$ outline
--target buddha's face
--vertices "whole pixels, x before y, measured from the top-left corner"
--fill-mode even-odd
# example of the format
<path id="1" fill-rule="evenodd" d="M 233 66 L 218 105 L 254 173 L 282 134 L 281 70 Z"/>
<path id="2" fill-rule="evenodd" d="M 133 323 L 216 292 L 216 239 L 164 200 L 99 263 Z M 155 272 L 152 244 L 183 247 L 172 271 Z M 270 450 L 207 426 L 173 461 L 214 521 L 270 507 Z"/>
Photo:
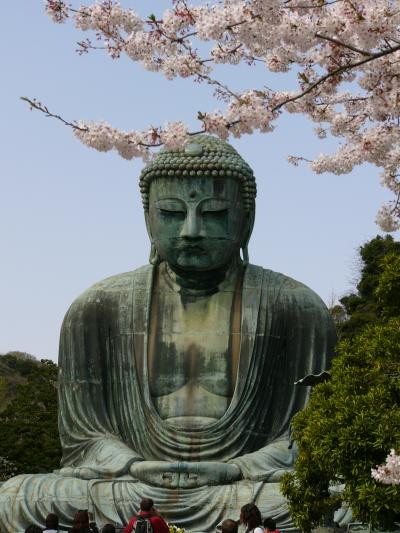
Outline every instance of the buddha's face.
<path id="1" fill-rule="evenodd" d="M 239 182 L 233 178 L 217 178 L 205 176 L 201 177 L 182 178 L 178 177 L 156 178 L 151 182 L 149 196 L 148 228 L 159 255 L 173 267 L 189 271 L 204 271 L 216 269 L 228 265 L 234 256 L 239 254 L 240 247 L 247 227 L 247 216 L 244 210 Z"/>

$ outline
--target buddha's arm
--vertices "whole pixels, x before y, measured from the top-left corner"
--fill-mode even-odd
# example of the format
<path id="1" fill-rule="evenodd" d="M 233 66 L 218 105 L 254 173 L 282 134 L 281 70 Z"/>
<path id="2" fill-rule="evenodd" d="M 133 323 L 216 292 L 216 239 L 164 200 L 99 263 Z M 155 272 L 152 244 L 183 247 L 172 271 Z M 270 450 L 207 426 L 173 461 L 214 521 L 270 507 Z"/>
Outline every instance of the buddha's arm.
<path id="1" fill-rule="evenodd" d="M 335 328 L 327 308 L 315 293 L 303 285 L 291 281 L 283 289 L 274 311 L 275 323 L 271 328 L 273 334 L 284 339 L 284 353 L 279 353 L 279 358 L 284 361 L 275 378 L 272 404 L 274 408 L 264 427 L 257 427 L 255 438 L 258 438 L 260 433 L 269 434 L 272 426 L 275 437 L 265 439 L 265 445 L 258 450 L 233 459 L 229 462 L 236 465 L 240 468 L 243 478 L 258 481 L 274 482 L 280 479 L 284 472 L 291 469 L 295 458 L 293 450 L 289 448 L 289 434 L 291 418 L 298 411 L 306 407 L 311 387 L 295 386 L 294 382 L 311 373 L 318 373 L 329 368 L 336 340 Z M 267 349 L 263 356 L 272 357 L 273 353 Z M 260 394 L 265 393 L 261 387 Z"/>
<path id="2" fill-rule="evenodd" d="M 59 427 L 63 453 L 61 474 L 87 478 L 113 477 L 125 474 L 133 462 L 141 459 L 137 453 L 122 442 L 112 423 L 112 417 L 106 404 L 105 383 L 108 368 L 104 365 L 107 360 L 107 321 L 104 316 L 105 303 L 100 295 L 88 291 L 74 302 L 64 320 L 61 332 L 59 362 Z"/>
<path id="3" fill-rule="evenodd" d="M 276 482 L 282 477 L 282 475 L 293 467 L 294 457 L 292 449 L 289 449 L 289 438 L 282 438 L 256 451 L 234 459 L 229 462 L 238 466 L 244 479 L 249 479 L 253 481 Z"/>

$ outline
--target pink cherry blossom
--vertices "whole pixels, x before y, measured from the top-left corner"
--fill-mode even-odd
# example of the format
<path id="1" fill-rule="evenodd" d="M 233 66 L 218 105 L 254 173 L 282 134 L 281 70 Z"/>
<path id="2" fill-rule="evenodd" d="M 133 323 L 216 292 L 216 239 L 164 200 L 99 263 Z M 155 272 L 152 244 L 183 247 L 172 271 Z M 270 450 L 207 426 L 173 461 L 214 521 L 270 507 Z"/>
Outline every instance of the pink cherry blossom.
<path id="1" fill-rule="evenodd" d="M 392 449 L 386 459 L 385 464 L 376 467 L 371 470 L 371 475 L 375 480 L 384 484 L 399 485 L 400 483 L 400 455 L 396 454 L 395 450 Z"/>
<path id="2" fill-rule="evenodd" d="M 116 0 L 105 0 L 83 6 L 73 5 L 60 0 L 46 0 L 46 12 L 56 24 L 69 21 L 83 33 L 92 33 L 95 45 L 89 38 L 82 39 L 80 53 L 103 49 L 115 59 L 124 54 L 147 70 L 158 72 L 168 79 L 183 77 L 210 84 L 215 89 L 215 96 L 225 104 L 219 111 L 193 109 L 201 123 L 201 130 L 225 139 L 255 132 L 270 132 L 281 114 L 285 112 L 305 115 L 314 122 L 317 137 L 323 139 L 329 135 L 337 137 L 341 144 L 334 153 L 320 155 L 309 163 L 314 172 L 349 173 L 358 165 L 368 162 L 380 169 L 382 185 L 393 193 L 393 201 L 381 208 L 376 221 L 385 232 L 400 228 L 400 125 L 400 0 L 211 0 L 192 6 L 185 0 L 171 0 L 171 6 L 163 13 L 142 18 L 134 10 L 125 8 Z M 70 123 L 80 141 L 100 151 L 115 149 L 125 158 L 150 157 L 150 150 L 163 144 L 176 147 L 184 144 L 189 134 L 184 123 L 176 122 L 144 132 L 122 132 L 108 125 L 87 123 L 80 130 L 75 123 Z M 251 67 L 261 63 L 270 72 L 296 72 L 299 85 L 275 90 L 251 86 Z M 240 93 L 215 76 L 214 66 L 221 64 L 248 65 L 250 88 Z M 289 161 L 295 164 L 305 161 L 305 157 L 292 156 Z M 43 111 L 44 107 L 34 103 L 33 107 Z"/>
<path id="3" fill-rule="evenodd" d="M 183 146 L 188 139 L 188 132 L 186 127 L 183 122 L 175 122 L 173 123 L 168 123 L 164 129 L 160 133 L 160 142 L 168 149 L 172 149 Z"/>

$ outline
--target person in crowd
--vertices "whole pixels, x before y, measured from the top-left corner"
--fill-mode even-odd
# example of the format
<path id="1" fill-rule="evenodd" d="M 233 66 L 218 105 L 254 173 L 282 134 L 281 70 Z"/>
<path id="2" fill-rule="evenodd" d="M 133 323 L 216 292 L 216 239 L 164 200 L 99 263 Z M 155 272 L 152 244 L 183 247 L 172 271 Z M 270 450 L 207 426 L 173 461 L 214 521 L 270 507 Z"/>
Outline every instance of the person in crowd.
<path id="1" fill-rule="evenodd" d="M 264 533 L 264 529 L 262 523 L 262 519 L 260 511 L 258 507 L 253 503 L 248 503 L 241 508 L 240 518 L 240 522 L 246 526 L 246 533 Z"/>
<path id="2" fill-rule="evenodd" d="M 59 531 L 59 520 L 57 515 L 53 513 L 49 513 L 46 518 L 45 524 L 45 528 L 43 533 L 58 533 Z"/>
<path id="3" fill-rule="evenodd" d="M 154 501 L 150 498 L 144 498 L 140 503 L 140 510 L 138 514 L 131 519 L 127 527 L 125 528 L 124 533 L 132 533 L 133 529 L 137 533 L 147 533 L 150 524 L 153 533 L 169 533 L 169 529 L 167 524 L 163 518 L 159 514 L 154 507 Z M 136 522 L 140 522 L 140 528 L 138 523 L 136 526 Z"/>
<path id="4" fill-rule="evenodd" d="M 221 533 L 238 533 L 238 521 L 237 521 L 230 519 L 225 519 L 222 523 L 219 529 L 220 532 L 221 530 Z"/>
<path id="5" fill-rule="evenodd" d="M 265 533 L 281 533 L 277 530 L 276 526 L 276 522 L 271 517 L 267 517 L 266 519 L 265 517 L 263 524 Z"/>
<path id="6" fill-rule="evenodd" d="M 89 523 L 89 514 L 87 510 L 78 510 L 75 514 L 72 528 L 69 533 L 99 533 L 98 529 L 95 523 Z"/>
<path id="7" fill-rule="evenodd" d="M 25 529 L 25 533 L 42 533 L 43 529 L 38 526 L 34 525 L 30 525 Z"/>
<path id="8" fill-rule="evenodd" d="M 110 524 L 105 524 L 107 525 L 104 525 L 101 531 L 103 533 L 116 533 L 116 529 L 114 525 Z"/>

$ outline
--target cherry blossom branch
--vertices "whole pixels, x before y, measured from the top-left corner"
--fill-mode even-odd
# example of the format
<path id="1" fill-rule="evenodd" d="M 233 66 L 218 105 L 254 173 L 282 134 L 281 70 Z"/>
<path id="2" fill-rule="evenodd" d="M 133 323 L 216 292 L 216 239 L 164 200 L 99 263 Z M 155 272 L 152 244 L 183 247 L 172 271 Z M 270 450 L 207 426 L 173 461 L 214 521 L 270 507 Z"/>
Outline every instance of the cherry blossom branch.
<path id="1" fill-rule="evenodd" d="M 75 131 L 85 134 L 90 132 L 90 126 L 81 126 L 76 121 L 72 122 L 65 119 L 61 116 L 59 114 L 53 113 L 42 103 L 35 99 L 30 99 L 27 97 L 20 97 L 21 100 L 27 102 L 31 109 L 34 109 L 39 111 L 47 117 L 54 118 Z M 151 143 L 135 140 L 126 139 L 127 144 L 133 144 L 145 148 L 158 148 L 166 144 L 165 142 L 157 142 L 157 139 L 162 139 L 162 129 L 152 127 L 147 132 L 143 132 L 144 135 L 153 139 Z M 199 130 L 191 132 L 186 132 L 187 137 L 193 137 L 205 133 L 206 129 L 204 128 Z M 228 129 L 238 123 L 235 121 L 225 125 Z M 205 115 L 199 113 L 199 117 L 201 120 L 205 120 Z"/>
<path id="2" fill-rule="evenodd" d="M 48 107 L 44 105 L 36 99 L 30 99 L 27 97 L 20 97 L 21 100 L 29 104 L 31 110 L 34 109 L 38 110 L 45 114 L 45 116 L 56 119 L 60 121 L 65 125 L 74 129 L 75 130 L 84 131 L 84 132 L 88 131 L 88 128 L 83 128 L 79 126 L 76 122 L 70 122 L 66 120 L 61 116 L 53 113 L 49 111 Z"/>
<path id="3" fill-rule="evenodd" d="M 319 1 L 317 5 L 300 5 L 290 6 L 286 5 L 293 0 L 285 0 L 283 4 L 286 4 L 284 7 L 292 9 L 314 9 L 323 8 L 323 7 L 338 3 L 339 2 L 346 1 L 344 0 L 334 0 L 320 3 Z"/>
<path id="4" fill-rule="evenodd" d="M 115 59 L 123 52 L 149 70 L 159 72 L 168 79 L 190 77 L 196 81 L 203 81 L 215 87 L 214 95 L 224 98 L 226 105 L 223 112 L 197 113 L 202 125 L 200 132 L 188 132 L 184 123 L 176 122 L 142 132 L 121 132 L 104 123 L 77 123 L 76 136 L 87 145 L 101 151 L 116 149 L 124 158 L 147 157 L 149 149 L 160 145 L 181 147 L 191 134 L 206 132 L 223 138 L 273 130 L 274 122 L 283 111 L 303 114 L 317 124 L 315 131 L 319 138 L 326 138 L 327 132 L 343 140 L 338 150 L 332 154 L 318 156 L 314 161 L 308 161 L 315 172 L 349 173 L 357 165 L 368 162 L 382 169 L 381 183 L 395 194 L 395 200 L 380 209 L 377 220 L 382 229 L 389 232 L 400 227 L 400 148 L 399 143 L 400 129 L 400 38 L 399 34 L 400 20 L 397 3 L 392 0 L 306 0 L 220 0 L 212 2 L 196 2 L 196 6 L 189 6 L 186 0 L 172 0 L 170 9 L 161 16 L 140 17 L 132 10 L 122 8 L 117 0 L 105 0 L 75 9 L 60 0 L 47 0 L 47 12 L 55 22 L 64 22 L 68 17 L 78 30 L 95 32 L 98 44 L 85 40 L 80 42 L 80 53 L 93 49 L 104 49 Z M 269 72 L 285 73 L 297 68 L 300 86 L 294 91 L 251 88 L 242 93 L 237 93 L 221 79 L 216 80 L 212 73 L 218 64 L 253 64 L 261 61 Z M 41 111 L 49 116 L 62 118 L 42 106 Z M 209 45 L 208 54 L 201 58 L 199 50 Z M 351 82 L 347 92 L 339 92 L 346 82 Z M 292 158 L 292 162 L 298 162 L 307 158 Z M 196 41 L 203 43 L 201 48 L 196 48 Z"/>
<path id="5" fill-rule="evenodd" d="M 393 53 L 400 50 L 400 44 L 392 49 L 379 52 L 372 54 L 366 58 L 357 62 L 352 63 L 348 65 L 344 65 L 325 75 L 321 77 L 316 81 L 310 85 L 307 89 L 298 94 L 294 96 L 289 98 L 275 106 L 271 111 L 277 111 L 283 106 L 296 101 L 308 94 L 316 88 L 332 77 L 337 76 L 343 72 L 354 69 L 369 62 L 380 58 Z"/>
<path id="6" fill-rule="evenodd" d="M 217 86 L 221 91 L 226 93 L 230 95 L 231 97 L 235 99 L 240 100 L 240 99 L 239 95 L 230 90 L 229 87 L 221 83 L 217 80 L 207 75 L 201 74 L 196 74 L 198 78 L 202 80 L 207 82 L 208 84 Z"/>
<path id="7" fill-rule="evenodd" d="M 392 213 L 396 213 L 396 212 L 400 206 L 400 190 L 397 195 L 397 197 L 395 201 L 393 202 Z M 398 177 L 397 175 L 396 178 Z M 399 375 L 398 373 L 397 376 Z M 394 376 L 393 374 L 392 377 Z"/>
<path id="8" fill-rule="evenodd" d="M 355 52 L 365 56 L 370 57 L 373 55 L 372 53 L 364 50 L 362 50 L 354 46 L 347 43 L 345 43 L 338 39 L 334 37 L 330 37 L 325 35 L 323 35 L 317 32 L 315 35 L 318 38 L 329 41 L 335 44 L 351 50 Z"/>
<path id="9" fill-rule="evenodd" d="M 47 117 L 54 118 L 66 125 L 74 130 L 85 133 L 89 132 L 90 128 L 85 126 L 80 126 L 77 121 L 71 122 L 65 119 L 58 114 L 53 113 L 42 103 L 35 99 L 30 99 L 27 97 L 20 97 L 21 100 L 27 102 L 31 109 L 35 109 L 41 112 Z M 139 142 L 138 145 L 148 148 L 157 148 L 162 146 L 166 143 L 158 142 L 147 143 Z M 187 132 L 187 136 L 192 137 L 206 133 L 206 128 L 190 132 Z M 237 120 L 223 125 L 228 129 L 238 124 L 241 121 Z M 152 127 L 150 130 L 152 136 L 160 137 L 157 131 L 160 129 Z M 207 115 L 199 112 L 198 116 L 199 120 L 205 120 Z"/>

